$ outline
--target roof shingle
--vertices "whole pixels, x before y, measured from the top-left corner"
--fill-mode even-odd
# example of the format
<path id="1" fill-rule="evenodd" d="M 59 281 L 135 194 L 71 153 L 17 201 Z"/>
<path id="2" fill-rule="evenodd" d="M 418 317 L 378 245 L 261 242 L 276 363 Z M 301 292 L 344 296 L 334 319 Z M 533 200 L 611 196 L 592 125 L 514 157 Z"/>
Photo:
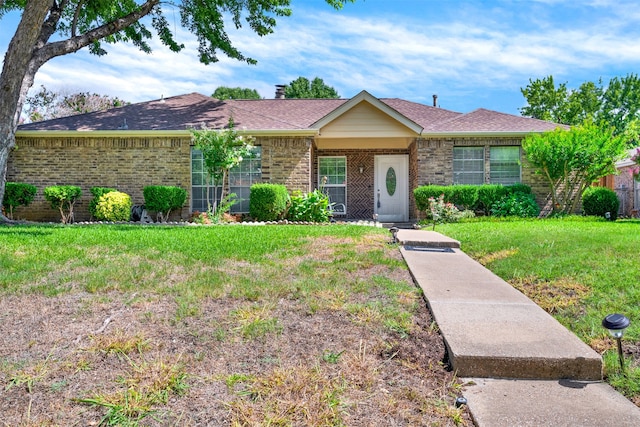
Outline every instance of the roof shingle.
<path id="1" fill-rule="evenodd" d="M 21 125 L 18 130 L 61 131 L 149 130 L 185 130 L 205 125 L 210 128 L 224 128 L 232 117 L 237 129 L 258 130 L 290 130 L 311 129 L 312 125 L 348 101 L 347 99 L 273 99 L 251 100 L 219 100 L 197 93 L 192 93 L 173 97 L 134 104 L 99 112 L 90 113 Z M 481 108 L 465 114 L 395 98 L 382 98 L 381 101 L 402 115 L 424 128 L 423 134 L 435 133 L 534 132 L 553 130 L 558 124 L 487 110 Z"/>

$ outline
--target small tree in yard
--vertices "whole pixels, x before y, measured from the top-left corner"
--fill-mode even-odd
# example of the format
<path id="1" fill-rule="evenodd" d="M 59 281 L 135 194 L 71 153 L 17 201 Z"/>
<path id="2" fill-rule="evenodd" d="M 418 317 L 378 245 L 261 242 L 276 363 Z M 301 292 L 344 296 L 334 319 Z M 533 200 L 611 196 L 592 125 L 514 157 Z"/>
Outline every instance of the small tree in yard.
<path id="1" fill-rule="evenodd" d="M 68 185 L 64 185 L 60 186 L 51 186 L 44 189 L 44 198 L 51 203 L 52 208 L 58 209 L 61 215 L 61 221 L 65 224 L 72 223 L 74 220 L 74 215 L 73 210 L 75 203 L 82 195 L 81 188 L 76 186 Z"/>
<path id="2" fill-rule="evenodd" d="M 228 128 L 223 130 L 214 130 L 204 127 L 200 130 L 191 130 L 192 138 L 196 148 L 202 152 L 205 168 L 210 178 L 209 184 L 214 184 L 213 204 L 211 204 L 211 185 L 207 186 L 207 199 L 209 211 L 213 214 L 222 213 L 217 211 L 230 208 L 233 202 L 218 204 L 218 188 L 220 188 L 220 201 L 224 200 L 228 193 L 228 171 L 241 163 L 243 159 L 252 156 L 254 137 L 240 135 L 234 128 L 233 120 L 230 120 Z"/>
<path id="3" fill-rule="evenodd" d="M 625 148 L 628 135 L 622 135 L 614 136 L 614 129 L 604 124 L 597 125 L 587 120 L 582 126 L 573 127 L 569 130 L 559 128 L 555 130 L 539 134 L 531 134 L 524 139 L 522 145 L 527 160 L 546 180 L 550 190 L 554 213 L 570 213 L 575 211 L 585 189 L 598 179 L 616 172 L 615 163 L 625 155 Z"/>
<path id="4" fill-rule="evenodd" d="M 15 207 L 22 206 L 28 206 L 33 200 L 38 189 L 33 185 L 24 183 L 6 182 L 6 188 L 2 205 L 8 212 L 9 218 L 13 220 L 13 212 Z"/>

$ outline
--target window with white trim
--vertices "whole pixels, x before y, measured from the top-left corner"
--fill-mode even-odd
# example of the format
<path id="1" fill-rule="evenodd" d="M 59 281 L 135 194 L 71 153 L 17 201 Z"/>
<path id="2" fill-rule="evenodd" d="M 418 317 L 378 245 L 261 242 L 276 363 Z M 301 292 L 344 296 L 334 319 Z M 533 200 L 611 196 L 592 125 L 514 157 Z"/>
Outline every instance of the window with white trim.
<path id="1" fill-rule="evenodd" d="M 520 146 L 495 146 L 490 148 L 490 182 L 493 184 L 498 184 L 509 185 L 519 183 L 521 182 L 521 173 L 520 150 Z"/>
<path id="2" fill-rule="evenodd" d="M 261 147 L 257 146 L 253 148 L 252 156 L 243 160 L 240 164 L 229 171 L 229 187 L 230 193 L 235 193 L 237 202 L 230 208 L 232 213 L 249 213 L 249 203 L 250 189 L 251 185 L 261 181 Z M 206 212 L 208 208 L 207 196 L 211 197 L 209 202 L 213 203 L 214 197 L 214 190 L 212 186 L 209 192 L 212 181 L 205 169 L 203 156 L 201 151 L 192 147 L 191 156 L 191 170 L 192 184 L 191 205 L 192 211 Z M 217 199 L 220 200 L 221 188 L 217 188 L 218 192 Z"/>
<path id="3" fill-rule="evenodd" d="M 484 147 L 453 147 L 453 184 L 464 184 L 479 185 L 484 184 Z"/>
<path id="4" fill-rule="evenodd" d="M 347 175 L 346 170 L 346 157 L 342 156 L 327 156 L 318 158 L 318 179 L 319 187 L 323 188 L 328 195 L 331 203 L 346 205 L 346 179 Z"/>

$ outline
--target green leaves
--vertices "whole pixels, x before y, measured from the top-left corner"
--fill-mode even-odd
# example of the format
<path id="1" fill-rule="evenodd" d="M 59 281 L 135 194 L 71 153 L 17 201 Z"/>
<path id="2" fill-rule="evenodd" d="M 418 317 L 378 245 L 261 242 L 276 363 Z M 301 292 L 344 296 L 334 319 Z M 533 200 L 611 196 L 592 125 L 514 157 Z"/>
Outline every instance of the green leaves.
<path id="1" fill-rule="evenodd" d="M 285 94 L 286 98 L 314 99 L 321 98 L 339 98 L 339 95 L 333 87 L 326 85 L 322 79 L 317 77 L 310 81 L 304 77 L 300 77 L 290 83 L 285 88 Z"/>
<path id="2" fill-rule="evenodd" d="M 542 79 L 530 80 L 526 88 L 521 88 L 522 95 L 527 99 L 528 105 L 520 109 L 522 115 L 568 125 L 579 125 L 586 121 L 603 122 L 612 127 L 615 135 L 624 134 L 640 117 L 640 77 L 634 74 L 630 74 L 624 77 L 616 77 L 610 80 L 609 85 L 603 88 L 602 81 L 582 83 L 578 89 L 568 89 L 565 82 L 556 86 L 552 76 L 548 76 Z M 630 148 L 636 140 L 632 138 L 627 141 Z"/>
<path id="3" fill-rule="evenodd" d="M 545 177 L 551 189 L 554 208 L 556 212 L 570 213 L 575 210 L 585 188 L 593 182 L 604 176 L 615 173 L 615 162 L 625 155 L 626 151 L 624 135 L 615 136 L 613 128 L 603 124 L 599 125 L 587 120 L 583 125 L 567 130 L 559 128 L 553 131 L 540 134 L 531 134 L 524 139 L 522 145 L 528 162 L 541 174 Z"/>

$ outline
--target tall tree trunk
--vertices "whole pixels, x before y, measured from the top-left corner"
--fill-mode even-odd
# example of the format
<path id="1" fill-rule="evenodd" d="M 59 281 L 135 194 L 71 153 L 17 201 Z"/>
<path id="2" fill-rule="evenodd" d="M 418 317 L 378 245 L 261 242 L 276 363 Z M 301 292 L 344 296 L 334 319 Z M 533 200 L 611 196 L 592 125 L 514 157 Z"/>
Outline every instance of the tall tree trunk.
<path id="1" fill-rule="evenodd" d="M 53 0 L 31 0 L 26 3 L 21 20 L 9 45 L 5 55 L 2 72 L 0 76 L 0 202 L 4 196 L 9 153 L 15 145 L 15 132 L 17 127 L 20 111 L 28 90 L 30 86 L 25 85 L 25 79 L 31 66 L 32 53 L 37 43 L 41 32 L 42 24 L 53 4 Z M 0 214 L 0 221 L 7 221 L 7 218 Z M 33 82 L 35 70 L 28 81 Z"/>
<path id="2" fill-rule="evenodd" d="M 149 0 L 127 15 L 77 36 L 61 41 L 49 42 L 49 37 L 55 33 L 61 15 L 68 1 L 57 3 L 52 0 L 29 0 L 25 4 L 20 22 L 6 52 L 0 79 L 0 203 L 4 196 L 8 157 L 11 150 L 15 145 L 15 135 L 21 110 L 28 91 L 32 85 L 36 73 L 42 65 L 52 58 L 77 51 L 95 41 L 118 32 L 147 15 L 159 4 L 161 0 Z M 0 213 L 0 222 L 8 220 Z"/>

